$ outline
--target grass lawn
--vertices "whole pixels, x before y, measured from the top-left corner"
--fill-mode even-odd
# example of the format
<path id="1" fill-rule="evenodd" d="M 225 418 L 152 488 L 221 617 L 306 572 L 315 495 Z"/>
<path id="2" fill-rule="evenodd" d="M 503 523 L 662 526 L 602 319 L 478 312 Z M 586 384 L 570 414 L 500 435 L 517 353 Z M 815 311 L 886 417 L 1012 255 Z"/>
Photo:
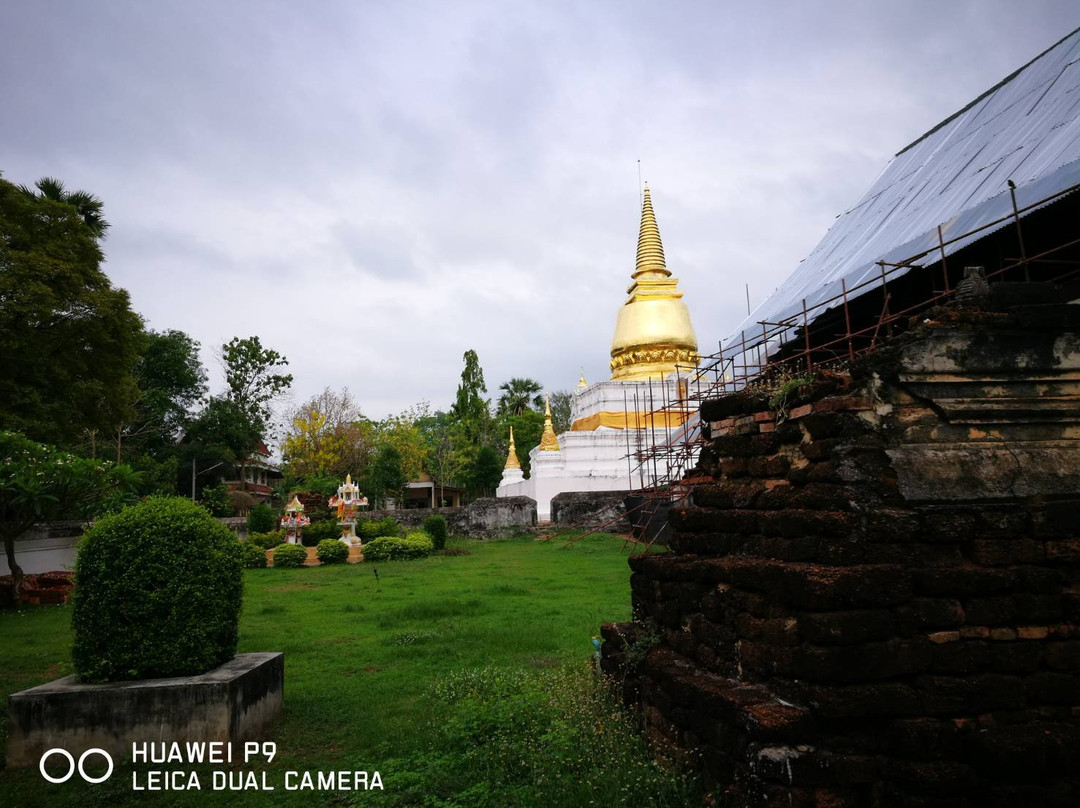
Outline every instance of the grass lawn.
<path id="1" fill-rule="evenodd" d="M 555 805 L 653 806 L 701 804 L 692 782 L 654 764 L 591 670 L 592 640 L 602 622 L 629 619 L 629 572 L 621 539 L 599 534 L 570 546 L 561 540 L 451 541 L 449 547 L 464 554 L 378 564 L 379 581 L 370 564 L 247 571 L 239 650 L 285 652 L 285 712 L 273 735 L 279 755 L 262 768 L 275 791 L 211 791 L 212 772 L 223 767 L 169 765 L 120 768 L 102 785 L 50 784 L 36 770 L 0 771 L 0 806 L 193 805 L 344 805 L 461 807 Z M 72 673 L 69 606 L 0 611 L 0 689 L 5 695 Z M 380 791 L 285 791 L 285 771 L 379 770 L 385 788 Z M 196 770 L 202 791 L 132 791 L 132 777 L 152 768 Z M 6 713 L 0 739 L 6 740 Z"/>

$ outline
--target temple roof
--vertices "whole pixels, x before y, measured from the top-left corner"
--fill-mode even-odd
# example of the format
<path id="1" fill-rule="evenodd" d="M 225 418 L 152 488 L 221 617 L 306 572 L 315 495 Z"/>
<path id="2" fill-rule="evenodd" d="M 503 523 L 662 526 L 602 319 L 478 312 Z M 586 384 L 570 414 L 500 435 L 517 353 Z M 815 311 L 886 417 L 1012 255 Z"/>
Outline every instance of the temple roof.
<path id="1" fill-rule="evenodd" d="M 938 246 L 938 225 L 946 241 L 1013 213 L 1007 181 L 1013 180 L 1020 209 L 1080 183 L 1080 32 L 1079 28 L 898 153 L 858 203 L 840 216 L 817 246 L 786 280 L 722 341 L 725 350 L 739 344 L 741 332 L 760 334 L 760 321 L 777 322 L 801 312 L 804 298 L 808 308 L 842 294 L 842 280 L 848 289 L 867 281 L 862 294 L 880 286 L 878 260 L 896 264 Z M 1001 224 L 945 246 L 946 255 L 952 254 L 1005 225 Z"/>

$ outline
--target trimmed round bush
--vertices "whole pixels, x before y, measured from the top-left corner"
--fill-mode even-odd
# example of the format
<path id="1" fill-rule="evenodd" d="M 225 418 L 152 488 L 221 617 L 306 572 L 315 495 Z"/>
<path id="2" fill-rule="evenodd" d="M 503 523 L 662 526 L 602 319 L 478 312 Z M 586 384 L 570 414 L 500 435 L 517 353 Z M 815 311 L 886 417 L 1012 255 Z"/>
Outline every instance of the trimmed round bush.
<path id="1" fill-rule="evenodd" d="M 240 545 L 240 556 L 243 567 L 248 568 L 265 568 L 267 565 L 266 550 L 256 545 L 249 542 L 242 542 Z"/>
<path id="2" fill-rule="evenodd" d="M 75 669 L 84 682 L 99 682 L 202 674 L 235 656 L 243 588 L 240 544 L 229 529 L 208 514 L 204 508 L 181 498 L 153 498 L 96 520 L 81 540 L 76 561 L 72 627 L 74 631 L 73 658 Z"/>
<path id="3" fill-rule="evenodd" d="M 303 529 L 301 538 L 304 546 L 313 547 L 317 547 L 320 542 L 326 539 L 339 539 L 341 535 L 341 527 L 336 521 L 323 521 L 314 523 Z"/>
<path id="4" fill-rule="evenodd" d="M 281 530 L 276 530 L 265 533 L 249 533 L 247 539 L 247 543 L 258 546 L 264 550 L 273 549 L 284 541 L 285 536 L 285 532 Z"/>
<path id="5" fill-rule="evenodd" d="M 266 504 L 261 503 L 253 506 L 249 512 L 247 522 L 247 529 L 249 533 L 268 533 L 274 531 L 278 525 L 278 520 L 275 510 Z"/>
<path id="6" fill-rule="evenodd" d="M 343 563 L 347 561 L 349 551 L 349 547 L 344 543 L 338 539 L 325 539 L 319 542 L 316 552 L 319 560 L 324 564 Z"/>
<path id="7" fill-rule="evenodd" d="M 278 545 L 274 549 L 273 563 L 274 567 L 299 567 L 303 566 L 307 558 L 306 550 L 303 546 L 286 542 Z"/>
<path id="8" fill-rule="evenodd" d="M 383 537 L 400 537 L 402 533 L 400 526 L 391 516 L 374 519 L 365 519 L 357 523 L 356 528 L 357 533 L 362 539 L 367 540 Z"/>
<path id="9" fill-rule="evenodd" d="M 423 530 L 431 539 L 436 551 L 442 551 L 445 546 L 447 538 L 447 523 L 445 517 L 441 515 L 436 514 L 428 516 L 424 519 L 422 524 Z"/>
<path id="10" fill-rule="evenodd" d="M 405 560 L 423 558 L 434 552 L 434 547 L 429 537 L 422 533 L 413 533 L 403 539 L 396 536 L 380 537 L 368 543 L 363 545 L 364 560 L 372 562 L 398 560 Z"/>

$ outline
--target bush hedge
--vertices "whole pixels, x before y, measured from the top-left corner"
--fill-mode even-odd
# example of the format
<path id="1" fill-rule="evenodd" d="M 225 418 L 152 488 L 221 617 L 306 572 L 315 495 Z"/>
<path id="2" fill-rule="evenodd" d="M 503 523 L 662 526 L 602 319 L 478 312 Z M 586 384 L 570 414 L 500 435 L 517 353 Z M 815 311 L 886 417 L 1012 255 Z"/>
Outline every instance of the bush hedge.
<path id="1" fill-rule="evenodd" d="M 339 539 L 341 535 L 341 527 L 336 521 L 324 521 L 311 524 L 310 526 L 303 528 L 302 535 L 302 541 L 305 547 L 315 547 L 322 541 L 326 539 Z"/>
<path id="2" fill-rule="evenodd" d="M 436 551 L 442 551 L 445 547 L 447 536 L 447 523 L 445 517 L 441 515 L 435 514 L 425 518 L 422 523 L 423 531 L 430 537 Z"/>
<path id="3" fill-rule="evenodd" d="M 435 550 L 430 538 L 425 533 L 413 533 L 403 539 L 395 536 L 379 537 L 363 545 L 364 561 L 380 561 L 403 560 L 422 558 L 429 556 Z"/>
<path id="4" fill-rule="evenodd" d="M 365 541 L 383 537 L 401 537 L 402 533 L 401 528 L 397 521 L 391 517 L 365 519 L 358 522 L 356 526 L 357 534 Z"/>
<path id="5" fill-rule="evenodd" d="M 274 548 L 273 563 L 274 567 L 299 567 L 303 566 L 307 558 L 307 554 L 305 548 L 300 545 L 289 543 L 282 543 Z"/>
<path id="6" fill-rule="evenodd" d="M 253 543 L 243 541 L 240 545 L 240 556 L 243 567 L 248 568 L 265 568 L 267 565 L 266 550 Z"/>
<path id="7" fill-rule="evenodd" d="M 253 506 L 249 512 L 247 522 L 247 529 L 249 533 L 268 533 L 274 531 L 278 525 L 278 521 L 276 511 L 268 505 L 261 503 Z"/>
<path id="8" fill-rule="evenodd" d="M 260 547 L 264 550 L 272 549 L 282 543 L 285 538 L 285 532 L 280 530 L 263 533 L 249 533 L 246 542 Z"/>
<path id="9" fill-rule="evenodd" d="M 74 641 L 72 653 L 75 670 L 84 682 L 97 682 L 200 674 L 231 659 L 236 652 L 243 585 L 240 544 L 228 528 L 208 514 L 204 508 L 181 498 L 153 498 L 97 520 L 81 540 L 76 560 L 73 620 Z"/>
<path id="10" fill-rule="evenodd" d="M 342 563 L 346 562 L 349 554 L 349 546 L 338 539 L 325 539 L 319 542 L 316 552 L 320 561 L 325 564 Z"/>

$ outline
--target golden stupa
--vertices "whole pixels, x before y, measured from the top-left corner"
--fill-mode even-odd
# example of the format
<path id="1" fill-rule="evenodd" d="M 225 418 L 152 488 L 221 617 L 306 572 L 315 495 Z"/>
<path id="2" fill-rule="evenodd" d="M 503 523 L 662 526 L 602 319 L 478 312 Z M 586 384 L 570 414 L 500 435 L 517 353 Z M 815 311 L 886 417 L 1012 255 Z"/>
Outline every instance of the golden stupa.
<path id="1" fill-rule="evenodd" d="M 553 429 L 552 416 L 550 408 L 550 396 L 545 401 L 545 416 L 544 427 L 539 446 L 540 451 L 560 451 L 560 447 L 556 436 Z"/>
<path id="2" fill-rule="evenodd" d="M 685 373 L 696 367 L 699 361 L 696 337 L 687 308 L 677 287 L 678 281 L 667 268 L 659 232 L 652 206 L 649 187 L 645 184 L 636 266 L 628 292 L 629 297 L 619 311 L 611 351 L 612 381 L 630 380 L 663 379 L 680 370 Z"/>
<path id="3" fill-rule="evenodd" d="M 516 451 L 516 450 L 512 425 L 509 430 L 509 447 L 508 454 L 504 469 L 520 469 L 521 467 Z"/>

